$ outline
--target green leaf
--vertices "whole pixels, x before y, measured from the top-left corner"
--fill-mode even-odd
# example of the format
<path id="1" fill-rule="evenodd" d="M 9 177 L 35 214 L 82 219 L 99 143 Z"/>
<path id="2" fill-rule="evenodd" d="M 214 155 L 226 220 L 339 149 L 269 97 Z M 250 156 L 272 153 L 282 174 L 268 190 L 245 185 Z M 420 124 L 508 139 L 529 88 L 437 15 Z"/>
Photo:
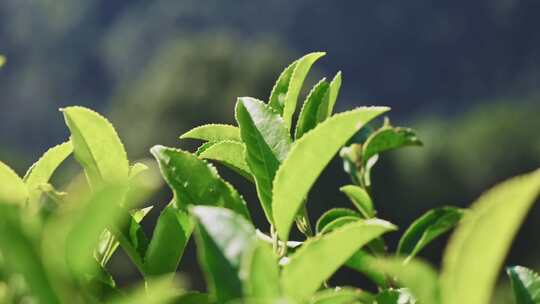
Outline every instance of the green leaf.
<path id="1" fill-rule="evenodd" d="M 28 197 L 28 190 L 22 179 L 7 165 L 0 161 L 0 202 L 5 203 L 9 203 L 23 205 L 26 201 Z"/>
<path id="2" fill-rule="evenodd" d="M 460 221 L 464 213 L 461 209 L 453 207 L 442 207 L 429 211 L 413 222 L 403 235 L 400 240 L 397 251 L 397 255 L 404 255 L 409 257 L 413 257 L 430 242 L 442 234 L 451 229 Z"/>
<path id="3" fill-rule="evenodd" d="M 247 179 L 253 182 L 253 178 L 249 168 L 246 162 L 246 157 L 245 146 L 241 142 L 233 141 L 222 141 L 211 145 L 198 154 L 199 157 L 205 159 L 214 160 L 220 162 Z"/>
<path id="4" fill-rule="evenodd" d="M 280 114 L 282 114 L 289 86 L 290 81 L 295 68 L 298 62 L 298 59 L 292 63 L 286 68 L 284 70 L 280 75 L 273 88 L 270 96 L 268 104 L 275 110 Z"/>
<path id="5" fill-rule="evenodd" d="M 42 193 L 39 189 L 40 185 L 48 183 L 52 175 L 64 160 L 72 153 L 73 149 L 71 142 L 69 141 L 56 146 L 48 150 L 37 162 L 32 165 L 25 175 L 24 180 L 28 188 L 29 194 L 29 200 L 30 204 L 37 204 Z"/>
<path id="6" fill-rule="evenodd" d="M 359 250 L 354 253 L 354 255 L 346 262 L 346 266 L 359 272 L 363 274 L 378 286 L 382 288 L 387 288 L 388 286 L 385 275 L 377 266 L 377 258 L 363 250 Z"/>
<path id="7" fill-rule="evenodd" d="M 374 155 L 387 151 L 396 149 L 405 146 L 421 146 L 422 142 L 417 137 L 413 129 L 406 128 L 402 128 L 389 126 L 385 126 L 371 134 L 363 146 L 363 162 L 366 163 Z"/>
<path id="8" fill-rule="evenodd" d="M 208 294 L 195 292 L 190 292 L 180 296 L 176 299 L 174 303 L 183 304 L 215 304 L 215 303 Z"/>
<path id="9" fill-rule="evenodd" d="M 320 174 L 336 153 L 347 141 L 351 137 L 369 121 L 390 109 L 385 107 L 362 107 L 351 111 L 338 114 L 328 119 L 294 143 L 287 157 L 279 168 L 273 183 L 273 195 L 272 204 L 275 226 L 282 240 L 287 240 L 294 218 L 303 205 L 304 200 L 312 186 Z"/>
<path id="10" fill-rule="evenodd" d="M 355 222 L 362 218 L 356 215 L 354 216 L 346 216 L 340 217 L 330 222 L 321 229 L 321 234 L 325 234 L 335 230 L 343 226 L 352 222 Z"/>
<path id="11" fill-rule="evenodd" d="M 355 303 L 362 304 L 369 304 L 373 303 L 374 296 L 367 292 L 359 289 L 349 288 L 344 288 L 326 289 L 316 293 L 309 303 L 312 304 L 351 304 Z"/>
<path id="12" fill-rule="evenodd" d="M 298 300 L 304 299 L 308 297 L 314 292 L 341 266 L 358 250 L 370 241 L 380 236 L 384 233 L 396 229 L 395 226 L 388 222 L 376 219 L 360 220 L 346 225 L 325 235 L 314 238 L 309 240 L 292 255 L 288 264 L 283 267 L 281 282 L 285 293 Z"/>
<path id="13" fill-rule="evenodd" d="M 91 110 L 77 106 L 60 109 L 64 114 L 65 121 L 71 133 L 71 141 L 73 145 L 74 156 L 84 169 L 90 183 L 93 187 L 97 187 L 103 183 L 122 183 L 127 181 L 129 172 L 129 164 L 125 150 L 114 128 L 106 118 Z"/>
<path id="14" fill-rule="evenodd" d="M 280 298 L 281 293 L 279 283 L 279 273 L 278 260 L 270 245 L 259 240 L 255 246 L 244 254 L 241 269 L 241 277 L 243 282 L 244 294 L 246 298 L 255 298 L 261 300 L 272 301 Z"/>
<path id="15" fill-rule="evenodd" d="M 317 233 L 319 233 L 330 223 L 339 218 L 347 216 L 353 216 L 359 218 L 360 218 L 359 214 L 356 212 L 352 210 L 344 208 L 333 208 L 324 213 L 318 220 L 316 224 L 316 229 Z"/>
<path id="16" fill-rule="evenodd" d="M 493 188 L 479 198 L 465 215 L 452 236 L 444 254 L 441 280 L 443 288 L 445 304 L 456 304 L 460 303 L 477 304 L 483 304 L 488 303 L 502 264 L 513 239 L 528 210 L 535 201 L 540 191 L 540 170 L 511 179 Z"/>
<path id="17" fill-rule="evenodd" d="M 179 210 L 170 205 L 162 211 L 159 217 L 151 240 L 145 255 L 144 263 L 145 275 L 152 276 L 168 274 L 173 274 L 177 268 L 193 229 L 193 222 L 185 211 Z"/>
<path id="18" fill-rule="evenodd" d="M 0 56 L 0 68 L 4 66 L 6 62 L 6 60 L 5 56 L 1 55 Z"/>
<path id="19" fill-rule="evenodd" d="M 81 203 L 77 210 L 70 217 L 68 232 L 66 242 L 66 248 L 67 260 L 73 272 L 82 276 L 88 274 L 95 273 L 95 261 L 93 255 L 94 249 L 98 247 L 100 236 L 103 231 L 107 228 L 114 225 L 123 215 L 123 209 L 117 205 L 124 193 L 125 189 L 124 185 L 112 185 L 98 190 L 89 198 L 85 201 Z"/>
<path id="20" fill-rule="evenodd" d="M 282 115 L 287 129 L 290 130 L 294 113 L 297 107 L 297 100 L 302 88 L 304 82 L 306 77 L 310 70 L 312 65 L 320 58 L 326 54 L 323 52 L 317 52 L 308 54 L 297 60 L 297 63 L 295 67 L 289 83 L 285 100 L 283 107 Z"/>
<path id="21" fill-rule="evenodd" d="M 341 72 L 338 72 L 334 78 L 331 82 L 328 90 L 319 108 L 318 117 L 318 121 L 321 122 L 325 120 L 331 116 L 341 87 L 342 79 Z"/>
<path id="22" fill-rule="evenodd" d="M 377 295 L 375 299 L 374 304 L 416 304 L 417 302 L 413 295 L 406 289 L 402 288 L 403 289 L 388 289 L 383 291 Z"/>
<path id="23" fill-rule="evenodd" d="M 240 128 L 241 136 L 246 148 L 246 161 L 255 180 L 258 196 L 266 216 L 269 222 L 273 224 L 272 213 L 272 182 L 280 164 L 286 156 L 291 146 L 291 141 L 290 136 L 287 130 L 284 126 L 281 117 L 261 101 L 251 98 L 246 97 L 239 98 L 236 107 L 236 119 Z"/>
<path id="24" fill-rule="evenodd" d="M 517 304 L 531 304 L 540 303 L 540 276 L 532 270 L 525 267 L 519 266 L 507 267 L 507 273 L 510 279 L 513 291 L 515 298 Z"/>
<path id="25" fill-rule="evenodd" d="M 2 255 L 3 265 L 8 269 L 2 269 L 3 271 L 7 270 L 22 275 L 32 294 L 41 303 L 60 303 L 60 302 L 50 282 L 42 261 L 40 258 L 41 254 L 38 248 L 34 245 L 22 226 L 19 218 L 19 214 L 20 209 L 15 206 L 8 204 L 4 204 L 4 201 L 0 201 L 0 251 Z"/>
<path id="26" fill-rule="evenodd" d="M 125 295 L 115 297 L 106 303 L 113 304 L 156 304 L 171 303 L 180 296 L 181 290 L 172 283 L 171 282 L 169 277 L 164 277 L 150 280 L 132 289 Z"/>
<path id="27" fill-rule="evenodd" d="M 382 258 L 377 260 L 376 267 L 378 270 L 383 272 L 398 282 L 399 286 L 407 288 L 418 301 L 420 303 L 425 303 L 436 304 L 440 303 L 440 290 L 438 274 L 433 267 L 425 262 L 416 259 L 406 260 L 398 258 Z"/>
<path id="28" fill-rule="evenodd" d="M 308 95 L 301 109 L 296 127 L 295 134 L 295 138 L 298 139 L 304 134 L 312 129 L 319 123 L 318 118 L 319 111 L 321 110 L 321 106 L 326 95 L 329 89 L 329 83 L 323 78 L 314 86 Z M 327 109 L 322 109 L 325 111 Z"/>
<path id="29" fill-rule="evenodd" d="M 224 141 L 222 140 L 236 141 L 240 142 L 241 141 L 239 129 L 235 126 L 223 124 L 207 124 L 195 128 L 181 135 L 179 139 L 196 139 L 211 142 Z"/>
<path id="30" fill-rule="evenodd" d="M 226 209 L 213 207 L 201 206 L 196 206 L 191 209 L 192 214 L 197 218 L 196 238 L 200 263 L 205 271 L 208 288 L 220 304 L 235 299 L 241 298 L 243 294 L 240 272 L 241 261 L 245 252 L 250 249 L 256 244 L 256 239 L 255 228 L 244 218 Z"/>
<path id="31" fill-rule="evenodd" d="M 195 155 L 200 156 L 205 150 L 209 148 L 215 144 L 217 143 L 215 142 L 206 142 L 204 143 L 198 147 L 194 153 Z"/>
<path id="32" fill-rule="evenodd" d="M 354 185 L 348 185 L 340 188 L 340 191 L 346 194 L 356 208 L 360 211 L 364 218 L 371 218 L 375 216 L 376 212 L 374 208 L 372 200 L 368 193 L 362 188 L 358 186 Z"/>
<path id="33" fill-rule="evenodd" d="M 237 212 L 243 216 L 249 219 L 249 213 L 244 200 L 232 186 L 221 178 L 214 167 L 210 165 L 205 161 L 190 153 L 177 149 L 169 148 L 161 146 L 154 146 L 151 150 L 151 152 L 159 163 L 160 169 L 164 178 L 173 191 L 175 199 L 174 204 L 180 209 L 184 209 L 188 206 L 193 205 L 207 205 L 218 206 L 228 208 Z"/>

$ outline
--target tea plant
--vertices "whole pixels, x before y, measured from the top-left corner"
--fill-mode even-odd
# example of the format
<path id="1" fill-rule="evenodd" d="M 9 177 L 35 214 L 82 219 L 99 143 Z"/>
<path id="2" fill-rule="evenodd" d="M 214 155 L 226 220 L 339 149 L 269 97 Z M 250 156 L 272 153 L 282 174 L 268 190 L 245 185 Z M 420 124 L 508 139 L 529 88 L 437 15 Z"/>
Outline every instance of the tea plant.
<path id="1" fill-rule="evenodd" d="M 150 238 L 143 230 L 140 223 L 153 207 L 141 208 L 153 187 L 147 187 L 151 177 L 145 164 L 131 162 L 113 126 L 101 115 L 81 107 L 69 107 L 61 110 L 71 135 L 68 141 L 47 151 L 21 178 L 5 164 L 0 163 L 0 295 L 5 302 L 35 301 L 41 303 L 313 303 L 321 304 L 358 303 L 396 304 L 401 303 L 481 304 L 488 303 L 505 256 L 524 217 L 540 192 L 540 170 L 511 179 L 486 192 L 467 210 L 449 206 L 428 211 L 412 223 L 403 233 L 394 253 L 384 241 L 384 234 L 397 231 L 396 225 L 377 217 L 376 201 L 372 196 L 371 173 L 381 153 L 409 146 L 422 145 L 413 130 L 394 126 L 386 118 L 378 129 L 374 121 L 390 109 L 386 107 L 361 107 L 342 113 L 333 114 L 341 83 L 341 72 L 330 81 L 322 79 L 308 93 L 295 120 L 295 114 L 303 84 L 312 66 L 325 53 L 311 53 L 295 61 L 282 72 L 266 102 L 250 97 L 238 98 L 235 111 L 237 125 L 213 124 L 200 126 L 182 134 L 181 139 L 195 139 L 205 142 L 194 152 L 161 146 L 151 148 L 164 180 L 172 190 L 173 198 L 161 211 Z M 339 188 L 350 200 L 352 208 L 329 208 L 315 223 L 309 217 L 309 194 L 317 178 L 336 154 L 340 155 L 352 183 Z M 208 293 L 186 292 L 175 283 L 174 276 L 191 234 L 195 237 L 200 266 L 205 271 Z M 257 192 L 258 204 L 250 201 L 250 208 L 261 208 L 270 227 L 269 231 L 260 231 L 253 223 L 245 200 L 230 183 L 224 180 L 210 162 L 215 162 L 231 169 L 252 183 Z M 540 278 L 531 270 L 516 265 L 507 269 L 517 303 L 538 303 L 540 299 Z M 144 285 L 127 292 L 118 286 L 108 270 L 109 260 L 119 248 L 125 252 L 144 280 Z M 456 226 L 445 251 L 441 273 L 417 256 L 430 242 Z M 70 186 L 57 190 L 50 180 L 56 169 L 72 154 L 81 166 L 86 180 L 75 178 Z M 372 281 L 378 287 L 369 291 L 347 286 L 331 286 L 331 277 L 342 267 L 351 268 Z M 294 226 L 303 236 L 301 240 L 289 240 Z"/>

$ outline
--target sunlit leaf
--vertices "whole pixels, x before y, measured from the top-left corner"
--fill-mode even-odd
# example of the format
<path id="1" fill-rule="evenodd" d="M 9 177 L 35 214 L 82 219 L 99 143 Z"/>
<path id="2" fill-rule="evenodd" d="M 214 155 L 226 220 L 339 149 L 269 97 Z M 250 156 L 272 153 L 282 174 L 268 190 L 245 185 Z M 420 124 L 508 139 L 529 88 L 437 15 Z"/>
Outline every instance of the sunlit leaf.
<path id="1" fill-rule="evenodd" d="M 389 126 L 385 126 L 371 134 L 363 146 L 363 160 L 365 164 L 373 155 L 405 146 L 421 146 L 422 142 L 417 137 L 413 129 L 406 128 L 402 128 Z"/>
<path id="2" fill-rule="evenodd" d="M 330 86 L 320 106 L 320 109 L 318 115 L 318 121 L 321 122 L 325 120 L 332 115 L 335 103 L 338 97 L 341 86 L 342 80 L 341 72 L 338 72 L 330 83 Z"/>
<path id="3" fill-rule="evenodd" d="M 273 88 L 270 96 L 268 104 L 275 110 L 279 113 L 282 114 L 290 81 L 295 68 L 299 60 L 296 60 L 287 67 L 284 70 L 280 75 Z"/>
<path id="4" fill-rule="evenodd" d="M 461 303 L 480 304 L 488 304 L 501 267 L 512 240 L 529 209 L 536 199 L 540 191 L 540 170 L 528 174 L 513 178 L 494 187 L 479 198 L 465 215 L 452 236 L 443 257 L 443 268 L 441 278 L 444 302 L 446 304 L 457 304 Z"/>
<path id="5" fill-rule="evenodd" d="M 196 217 L 197 221 L 196 238 L 198 247 L 199 261 L 206 274 L 207 284 L 209 289 L 218 302 L 222 303 L 231 300 L 241 298 L 243 294 L 242 285 L 240 274 L 240 268 L 244 253 L 251 249 L 256 243 L 256 236 L 254 227 L 246 219 L 231 211 L 223 208 L 202 206 L 198 206 L 191 209 L 192 214 Z"/>
<path id="6" fill-rule="evenodd" d="M 66 142 L 48 150 L 37 162 L 33 164 L 25 175 L 24 179 L 29 191 L 29 200 L 30 204 L 37 204 L 39 200 L 41 193 L 39 185 L 49 183 L 49 180 L 55 171 L 66 158 L 72 153 L 73 149 L 71 142 Z"/>
<path id="7" fill-rule="evenodd" d="M 246 161 L 255 180 L 258 196 L 266 216 L 270 223 L 273 223 L 272 212 L 272 183 L 278 168 L 281 162 L 286 156 L 290 148 L 291 142 L 290 136 L 286 128 L 284 127 L 282 118 L 269 107 L 262 102 L 252 98 L 244 97 L 238 99 L 236 107 L 236 119 L 240 128 L 241 136 L 246 148 Z"/>
<path id="8" fill-rule="evenodd" d="M 519 266 L 515 266 L 507 268 L 507 273 L 510 279 L 515 299 L 517 304 L 535 304 L 540 302 L 540 276 L 532 270 L 525 267 Z"/>
<path id="9" fill-rule="evenodd" d="M 368 292 L 362 290 L 351 288 L 338 288 L 332 289 L 327 289 L 317 292 L 313 297 L 309 303 L 312 304 L 354 304 L 352 303 L 361 304 L 369 304 L 373 303 L 374 296 Z"/>
<path id="10" fill-rule="evenodd" d="M 76 106 L 60 109 L 64 114 L 65 121 L 71 132 L 71 141 L 73 145 L 73 152 L 75 157 L 84 169 L 88 179 L 93 187 L 97 187 L 103 183 L 122 183 L 127 181 L 129 173 L 129 164 L 125 150 L 114 128 L 106 118 L 91 110 L 81 107 Z"/>
<path id="11" fill-rule="evenodd" d="M 190 153 L 177 149 L 169 148 L 161 146 L 156 146 L 151 149 L 152 153 L 157 160 L 164 178 L 173 191 L 175 199 L 175 205 L 182 210 L 191 205 L 209 205 L 225 207 L 235 211 L 249 219 L 249 214 L 244 200 L 233 187 L 219 176 L 216 169 L 205 161 Z"/>
<path id="12" fill-rule="evenodd" d="M 7 165 L 0 161 L 0 202 L 5 203 L 10 203 L 23 205 L 26 201 L 28 197 L 28 190 L 22 179 Z"/>
<path id="13" fill-rule="evenodd" d="M 324 213 L 318 220 L 316 224 L 316 229 L 317 233 L 319 233 L 330 223 L 339 218 L 347 216 L 353 216 L 359 218 L 360 218 L 359 214 L 356 212 L 350 209 L 342 208 L 333 208 Z"/>
<path id="14" fill-rule="evenodd" d="M 197 154 L 200 158 L 217 161 L 223 164 L 247 179 L 253 182 L 253 178 L 246 162 L 246 153 L 244 144 L 236 141 L 221 141 L 209 146 Z"/>
<path id="15" fill-rule="evenodd" d="M 195 128 L 181 135 L 179 139 L 196 139 L 211 142 L 216 142 L 225 140 L 234 141 L 241 141 L 239 129 L 235 126 L 223 124 L 207 124 Z"/>
<path id="16" fill-rule="evenodd" d="M 287 240 L 293 222 L 296 215 L 301 208 L 309 191 L 320 174 L 336 153 L 347 141 L 351 137 L 369 121 L 390 109 L 385 107 L 365 107 L 338 114 L 328 119 L 294 143 L 286 159 L 279 168 L 273 183 L 273 195 L 272 204 L 275 226 L 282 240 Z"/>
<path id="17" fill-rule="evenodd" d="M 278 299 L 281 294 L 279 283 L 279 273 L 278 260 L 270 245 L 259 240 L 253 248 L 245 253 L 242 263 L 241 272 L 241 276 L 243 283 L 244 293 L 246 297 L 269 301 Z"/>
<path id="18" fill-rule="evenodd" d="M 281 282 L 285 293 L 298 300 L 304 299 L 313 293 L 340 267 L 358 250 L 370 241 L 386 232 L 397 229 L 390 223 L 382 220 L 374 219 L 369 220 L 360 220 L 346 225 L 325 235 L 314 238 L 309 240 L 292 255 L 289 262 L 283 268 Z"/>
<path id="19" fill-rule="evenodd" d="M 316 84 L 312 89 L 308 95 L 301 109 L 296 127 L 295 134 L 295 138 L 297 139 L 301 138 L 303 134 L 309 131 L 315 127 L 319 123 L 318 118 L 319 112 L 324 99 L 329 89 L 329 84 L 324 78 Z M 327 109 L 323 109 L 323 111 L 327 112 Z"/>
<path id="20" fill-rule="evenodd" d="M 463 215 L 463 210 L 453 207 L 442 207 L 429 211 L 413 222 L 403 235 L 400 240 L 397 251 L 397 255 L 403 255 L 413 257 L 423 248 L 434 239 L 454 227 L 459 222 Z"/>
<path id="21" fill-rule="evenodd" d="M 348 185 L 340 188 L 340 192 L 341 191 L 346 194 L 356 208 L 360 211 L 364 218 L 371 218 L 375 216 L 376 212 L 374 208 L 372 200 L 368 193 L 362 188 L 358 186 L 354 185 Z"/>

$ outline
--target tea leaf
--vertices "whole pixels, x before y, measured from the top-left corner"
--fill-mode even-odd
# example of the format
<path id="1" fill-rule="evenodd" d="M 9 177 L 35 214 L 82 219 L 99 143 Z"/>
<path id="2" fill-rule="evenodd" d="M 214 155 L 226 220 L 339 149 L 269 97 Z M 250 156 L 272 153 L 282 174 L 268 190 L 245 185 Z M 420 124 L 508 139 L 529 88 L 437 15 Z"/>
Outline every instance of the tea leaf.
<path id="1" fill-rule="evenodd" d="M 296 127 L 295 134 L 295 138 L 297 139 L 301 138 L 303 134 L 309 131 L 315 127 L 318 123 L 318 114 L 321 109 L 322 103 L 329 89 L 329 84 L 324 78 L 316 84 L 312 89 L 308 95 L 301 109 Z"/>
<path id="2" fill-rule="evenodd" d="M 0 202 L 5 203 L 9 203 L 23 205 L 26 201 L 28 197 L 28 190 L 22 179 L 7 165 L 0 161 Z"/>
<path id="3" fill-rule="evenodd" d="M 382 258 L 377 260 L 376 265 L 377 269 L 384 272 L 398 282 L 401 287 L 405 287 L 412 293 L 419 303 L 430 303 L 435 304 L 440 303 L 440 289 L 438 275 L 432 266 L 422 261 L 413 259 L 408 261 L 398 258 Z"/>
<path id="4" fill-rule="evenodd" d="M 284 126 L 281 117 L 270 108 L 262 102 L 252 98 L 244 97 L 238 99 L 236 107 L 236 119 L 240 128 L 241 136 L 246 148 L 246 161 L 255 180 L 258 196 L 266 216 L 269 222 L 273 224 L 272 213 L 272 182 L 280 163 L 286 156 L 290 148 L 291 142 L 290 136 L 287 130 Z"/>
<path id="5" fill-rule="evenodd" d="M 367 292 L 362 290 L 351 288 L 338 288 L 334 289 L 327 289 L 317 292 L 313 297 L 309 303 L 312 304 L 353 304 L 351 303 L 362 304 L 373 303 L 374 296 Z"/>
<path id="6" fill-rule="evenodd" d="M 196 206 L 191 209 L 192 214 L 197 218 L 196 231 L 199 260 L 201 265 L 205 271 L 208 287 L 219 303 L 222 303 L 242 297 L 243 293 L 240 275 L 240 267 L 243 254 L 254 246 L 256 240 L 255 229 L 246 219 L 226 209 L 213 207 L 201 206 Z"/>
<path id="7" fill-rule="evenodd" d="M 422 142 L 417 137 L 415 133 L 412 129 L 387 126 L 385 126 L 370 135 L 363 147 L 363 162 L 367 163 L 370 158 L 375 155 L 383 152 L 399 148 L 405 146 L 421 146 Z"/>
<path id="8" fill-rule="evenodd" d="M 348 185 L 340 188 L 340 192 L 341 191 L 346 194 L 356 208 L 360 211 L 364 218 L 373 218 L 376 214 L 371 198 L 367 192 L 362 188 L 358 186 L 354 185 Z"/>
<path id="9" fill-rule="evenodd" d="M 325 234 L 352 222 L 356 222 L 357 220 L 362 219 L 358 216 L 344 216 L 336 219 L 330 222 L 321 229 L 321 234 Z"/>
<path id="10" fill-rule="evenodd" d="M 317 233 L 319 233 L 330 223 L 339 218 L 347 216 L 354 216 L 358 218 L 360 218 L 359 214 L 356 212 L 352 210 L 344 208 L 333 208 L 324 213 L 318 220 L 316 224 L 316 229 Z"/>
<path id="11" fill-rule="evenodd" d="M 440 235 L 453 228 L 459 222 L 463 215 L 463 211 L 461 209 L 453 207 L 442 207 L 429 211 L 413 222 L 403 235 L 400 240 L 397 251 L 397 255 L 405 255 L 409 257 L 413 257 L 425 246 Z"/>
<path id="12" fill-rule="evenodd" d="M 29 204 L 37 204 L 41 195 L 39 188 L 40 185 L 48 183 L 52 175 L 64 160 L 72 153 L 73 149 L 71 142 L 69 141 L 49 149 L 37 162 L 32 165 L 25 175 L 24 180 L 28 188 L 29 194 Z"/>
<path id="13" fill-rule="evenodd" d="M 321 122 L 325 120 L 331 116 L 341 87 L 342 79 L 341 72 L 338 72 L 330 83 L 329 88 L 319 108 L 318 117 L 318 121 Z"/>
<path id="14" fill-rule="evenodd" d="M 1 200 L 0 205 L 0 251 L 2 255 L 3 262 L 2 264 L 8 268 L 2 270 L 8 270 L 22 275 L 32 294 L 41 303 L 60 303 L 59 299 L 54 290 L 49 279 L 42 261 L 40 258 L 41 254 L 38 248 L 33 244 L 31 239 L 25 232 L 19 217 L 19 213 L 20 209 Z"/>
<path id="15" fill-rule="evenodd" d="M 396 227 L 390 223 L 382 220 L 374 219 L 368 220 L 359 220 L 356 222 L 348 224 L 327 234 L 309 240 L 292 255 L 288 264 L 283 267 L 281 282 L 285 293 L 296 299 L 300 300 L 310 296 L 314 292 L 341 266 L 358 250 L 370 241 L 380 236 L 384 233 L 396 229 Z"/>
<path id="16" fill-rule="evenodd" d="M 201 158 L 218 161 L 231 169 L 247 179 L 253 182 L 253 178 L 249 168 L 246 162 L 246 158 L 245 145 L 240 142 L 234 141 L 222 141 L 214 144 L 208 147 L 197 155 Z"/>
<path id="17" fill-rule="evenodd" d="M 531 173 L 513 178 L 494 187 L 479 198 L 465 215 L 452 236 L 444 253 L 441 280 L 443 288 L 445 304 L 456 304 L 460 303 L 481 304 L 488 303 L 501 266 L 512 240 L 516 233 L 527 212 L 536 199 L 540 191 L 540 170 Z"/>
<path id="18" fill-rule="evenodd" d="M 180 209 L 184 209 L 191 205 L 208 205 L 225 207 L 235 211 L 249 219 L 249 213 L 244 200 L 232 186 L 221 178 L 214 167 L 210 165 L 205 161 L 190 153 L 177 149 L 169 148 L 161 146 L 154 146 L 151 150 L 151 152 L 159 163 L 160 169 L 164 178 L 173 191 L 175 200 L 173 204 Z"/>
<path id="19" fill-rule="evenodd" d="M 273 195 L 272 204 L 275 226 L 282 240 L 288 240 L 290 229 L 296 215 L 301 208 L 310 189 L 320 174 L 339 149 L 351 137 L 369 121 L 390 109 L 385 107 L 363 107 L 351 111 L 338 114 L 328 119 L 294 143 L 289 153 L 276 174 L 273 185 Z"/>
<path id="20" fill-rule="evenodd" d="M 294 113 L 297 107 L 297 100 L 302 88 L 304 82 L 306 77 L 310 70 L 312 65 L 320 58 L 326 54 L 323 52 L 318 52 L 314 53 L 311 53 L 304 56 L 298 60 L 288 86 L 287 92 L 284 103 L 283 108 L 282 114 L 286 128 L 290 130 Z"/>
<path id="21" fill-rule="evenodd" d="M 179 139 L 196 139 L 211 142 L 216 142 L 226 140 L 233 141 L 237 141 L 241 142 L 240 133 L 238 127 L 230 125 L 222 124 L 207 124 L 195 128 L 181 135 Z"/>
<path id="22" fill-rule="evenodd" d="M 284 70 L 280 75 L 273 88 L 269 100 L 268 105 L 278 112 L 280 115 L 282 115 L 287 93 L 289 88 L 289 84 L 293 73 L 299 60 L 296 60 L 287 67 Z"/>
<path id="23" fill-rule="evenodd" d="M 78 106 L 60 109 L 64 114 L 65 121 L 71 132 L 71 141 L 73 145 L 73 152 L 76 159 L 84 169 L 90 183 L 93 187 L 97 187 L 103 183 L 110 183 L 127 182 L 129 171 L 129 164 L 125 150 L 114 128 L 106 118 L 91 110 Z"/>
<path id="24" fill-rule="evenodd" d="M 151 240 L 145 255 L 144 264 L 145 274 L 148 276 L 154 276 L 158 275 L 171 274 L 175 272 L 177 268 L 193 229 L 194 224 L 186 212 L 175 208 L 169 204 L 162 212 L 159 217 Z"/>
<path id="25" fill-rule="evenodd" d="M 398 289 L 387 289 L 379 293 L 375 298 L 374 303 L 377 304 L 417 304 L 416 298 L 410 293 L 408 289 L 404 288 Z"/>
<path id="26" fill-rule="evenodd" d="M 175 299 L 181 294 L 181 290 L 171 283 L 170 278 L 166 277 L 161 278 L 154 278 L 132 289 L 126 294 L 115 297 L 106 303 L 113 304 L 153 304 L 176 303 Z"/>
<path id="27" fill-rule="evenodd" d="M 270 245 L 259 240 L 255 246 L 244 256 L 241 268 L 241 275 L 243 283 L 244 294 L 247 298 L 252 297 L 261 300 L 271 301 L 279 298 L 281 294 L 279 283 L 279 270 L 277 257 L 274 253 Z"/>
<path id="28" fill-rule="evenodd" d="M 377 265 L 377 258 L 363 250 L 357 250 L 354 254 L 350 259 L 348 259 L 345 265 L 350 268 L 355 270 L 363 274 L 378 286 L 382 288 L 387 288 L 388 286 L 386 279 L 385 273 L 380 270 Z"/>
<path id="29" fill-rule="evenodd" d="M 540 302 L 540 276 L 533 271 L 525 267 L 519 266 L 515 266 L 507 268 L 507 273 L 509 277 L 511 282 L 512 288 L 515 298 L 517 304 L 534 304 Z"/>

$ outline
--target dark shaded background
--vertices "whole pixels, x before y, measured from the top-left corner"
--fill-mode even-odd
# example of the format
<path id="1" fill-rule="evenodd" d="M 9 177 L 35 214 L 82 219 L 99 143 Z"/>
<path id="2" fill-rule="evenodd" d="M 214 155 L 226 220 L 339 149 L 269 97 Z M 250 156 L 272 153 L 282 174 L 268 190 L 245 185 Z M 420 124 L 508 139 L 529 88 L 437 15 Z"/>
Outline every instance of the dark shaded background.
<path id="1" fill-rule="evenodd" d="M 125 143 L 131 159 L 149 157 L 148 149 L 156 143 L 194 149 L 196 142 L 179 143 L 177 136 L 194 126 L 207 122 L 233 122 L 233 105 L 237 96 L 253 96 L 266 100 L 276 77 L 290 61 L 308 52 L 322 50 L 329 54 L 317 64 L 311 84 L 324 75 L 331 77 L 339 70 L 343 70 L 344 82 L 338 104 L 340 110 L 371 104 L 392 106 L 391 117 L 396 124 L 415 127 L 425 144 L 424 148 L 413 148 L 384 156 L 376 169 L 374 180 L 377 206 L 381 209 L 380 215 L 405 228 L 411 220 L 429 208 L 443 204 L 467 205 L 484 190 L 507 177 L 537 168 L 540 164 L 540 102 L 538 96 L 540 85 L 540 2 L 533 0 L 425 1 L 257 1 L 163 0 L 111 1 L 57 0 L 53 1 L 1 0 L 0 5 L 0 53 L 8 57 L 8 63 L 0 72 L 0 158 L 21 173 L 48 147 L 63 141 L 68 135 L 58 108 L 75 104 L 94 108 L 111 118 Z M 335 204 L 346 206 L 346 200 L 337 189 L 348 181 L 337 159 L 323 175 L 311 195 L 312 218 Z M 509 262 L 540 267 L 537 232 L 540 227 L 540 207 L 532 212 L 516 243 Z M 261 219 L 252 189 L 228 172 L 223 170 L 253 205 L 252 211 Z M 202 286 L 191 251 L 180 268 L 189 273 L 195 287 Z M 424 255 L 437 264 L 443 240 L 427 248 Z M 119 274 L 128 282 L 133 272 L 125 269 L 120 256 L 115 259 Z M 346 280 L 358 276 L 345 272 L 337 280 Z M 168 193 L 160 196 L 159 204 L 167 201 Z"/>

